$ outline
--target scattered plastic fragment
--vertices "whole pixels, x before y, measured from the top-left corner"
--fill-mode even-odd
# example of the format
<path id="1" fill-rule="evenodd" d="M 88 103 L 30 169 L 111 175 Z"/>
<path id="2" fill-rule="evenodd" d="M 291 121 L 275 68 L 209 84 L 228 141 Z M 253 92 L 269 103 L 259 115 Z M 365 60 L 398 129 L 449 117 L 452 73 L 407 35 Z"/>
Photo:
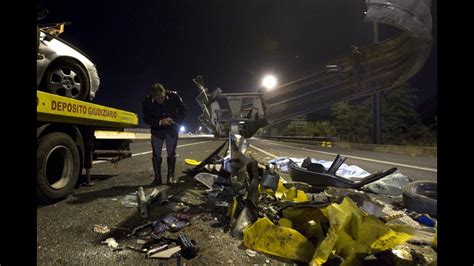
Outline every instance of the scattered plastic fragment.
<path id="1" fill-rule="evenodd" d="M 185 163 L 189 165 L 197 166 L 197 165 L 201 164 L 201 162 L 193 159 L 185 159 Z"/>
<path id="2" fill-rule="evenodd" d="M 116 248 L 119 246 L 119 245 L 114 238 L 107 238 L 106 240 L 101 242 L 102 243 L 106 243 L 109 247 Z"/>
<path id="3" fill-rule="evenodd" d="M 246 254 L 251 257 L 255 257 L 257 253 L 256 251 L 250 249 L 246 249 Z"/>
<path id="4" fill-rule="evenodd" d="M 94 230 L 93 228 L 94 232 L 95 232 L 103 234 L 110 232 L 110 229 L 105 225 L 94 225 Z"/>

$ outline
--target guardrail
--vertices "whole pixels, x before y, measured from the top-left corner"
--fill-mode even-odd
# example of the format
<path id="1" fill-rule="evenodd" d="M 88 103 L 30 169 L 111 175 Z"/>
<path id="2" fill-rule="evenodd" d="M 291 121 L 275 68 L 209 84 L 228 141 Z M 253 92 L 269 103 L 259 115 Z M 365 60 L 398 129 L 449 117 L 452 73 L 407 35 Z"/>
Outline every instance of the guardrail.
<path id="1" fill-rule="evenodd" d="M 300 143 L 320 146 L 323 147 L 335 147 L 351 149 L 381 152 L 401 154 L 409 155 L 414 156 L 429 156 L 433 157 L 437 156 L 437 147 L 428 147 L 410 146 L 388 145 L 371 144 L 355 143 L 351 143 L 339 142 L 339 139 L 335 137 L 317 137 L 285 136 L 257 136 L 257 138 L 280 141 L 285 142 L 296 143 Z"/>

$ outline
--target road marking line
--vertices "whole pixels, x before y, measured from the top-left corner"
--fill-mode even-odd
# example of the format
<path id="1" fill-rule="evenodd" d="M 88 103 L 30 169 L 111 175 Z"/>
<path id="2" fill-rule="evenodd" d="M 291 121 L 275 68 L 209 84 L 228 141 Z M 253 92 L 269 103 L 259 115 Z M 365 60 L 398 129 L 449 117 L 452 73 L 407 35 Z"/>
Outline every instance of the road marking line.
<path id="1" fill-rule="evenodd" d="M 425 167 L 420 167 L 412 165 L 403 164 L 386 161 L 371 159 L 362 157 L 352 156 L 342 154 L 340 155 L 349 158 L 367 161 L 385 164 L 394 165 L 409 168 L 434 172 L 437 172 L 437 169 Z M 302 148 L 289 146 L 285 145 L 272 143 L 268 141 L 265 141 L 272 145 L 285 147 L 295 149 L 307 151 L 310 151 L 318 153 L 336 156 L 338 155 L 336 153 L 324 152 L 310 149 L 306 149 Z M 271 154 L 263 150 L 256 147 L 252 145 L 249 145 L 267 154 Z M 273 155 L 271 156 L 278 157 L 274 155 Z"/>
<path id="2" fill-rule="evenodd" d="M 255 146 L 251 144 L 249 146 L 259 151 L 272 157 L 276 158 L 279 157 L 266 151 Z"/>
<path id="3" fill-rule="evenodd" d="M 207 143 L 211 141 L 204 141 L 202 142 L 192 143 L 188 144 L 178 145 L 177 148 L 179 148 L 189 146 L 200 144 Z M 139 155 L 143 155 L 148 154 L 153 152 L 151 151 L 145 151 L 147 152 L 135 153 L 137 154 L 132 154 L 132 157 L 139 156 Z M 105 160 L 97 160 L 92 162 L 94 163 L 93 164 L 103 163 L 104 162 L 109 162 Z M 161 150 L 163 151 L 166 149 L 164 148 Z"/>

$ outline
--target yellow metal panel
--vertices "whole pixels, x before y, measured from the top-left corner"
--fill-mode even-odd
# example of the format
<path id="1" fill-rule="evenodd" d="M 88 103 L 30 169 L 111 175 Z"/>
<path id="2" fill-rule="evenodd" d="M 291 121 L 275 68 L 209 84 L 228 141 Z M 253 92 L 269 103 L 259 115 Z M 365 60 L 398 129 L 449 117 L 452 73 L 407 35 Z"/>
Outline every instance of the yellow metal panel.
<path id="1" fill-rule="evenodd" d="M 136 133 L 132 132 L 111 131 L 110 131 L 96 130 L 94 133 L 96 139 L 136 139 Z"/>
<path id="2" fill-rule="evenodd" d="M 73 99 L 40 91 L 37 91 L 37 121 L 68 123 L 104 127 L 113 127 L 117 128 L 130 127 L 136 127 L 138 124 L 138 116 L 134 113 L 99 105 Z"/>

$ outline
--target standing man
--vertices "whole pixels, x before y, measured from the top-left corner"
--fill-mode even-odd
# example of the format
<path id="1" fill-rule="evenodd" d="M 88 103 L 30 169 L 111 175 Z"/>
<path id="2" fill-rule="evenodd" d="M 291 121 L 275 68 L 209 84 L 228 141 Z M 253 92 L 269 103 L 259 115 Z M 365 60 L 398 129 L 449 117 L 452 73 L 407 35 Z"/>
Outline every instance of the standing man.
<path id="1" fill-rule="evenodd" d="M 178 136 L 179 128 L 185 116 L 186 107 L 178 93 L 175 91 L 166 91 L 162 84 L 156 83 L 151 88 L 148 94 L 143 101 L 143 119 L 151 128 L 151 139 L 153 155 L 154 180 L 151 185 L 162 185 L 161 170 L 161 161 L 162 163 L 161 153 L 164 141 L 166 142 L 167 160 L 167 185 L 177 183 L 174 177 L 176 158 L 176 148 L 178 140 Z"/>

